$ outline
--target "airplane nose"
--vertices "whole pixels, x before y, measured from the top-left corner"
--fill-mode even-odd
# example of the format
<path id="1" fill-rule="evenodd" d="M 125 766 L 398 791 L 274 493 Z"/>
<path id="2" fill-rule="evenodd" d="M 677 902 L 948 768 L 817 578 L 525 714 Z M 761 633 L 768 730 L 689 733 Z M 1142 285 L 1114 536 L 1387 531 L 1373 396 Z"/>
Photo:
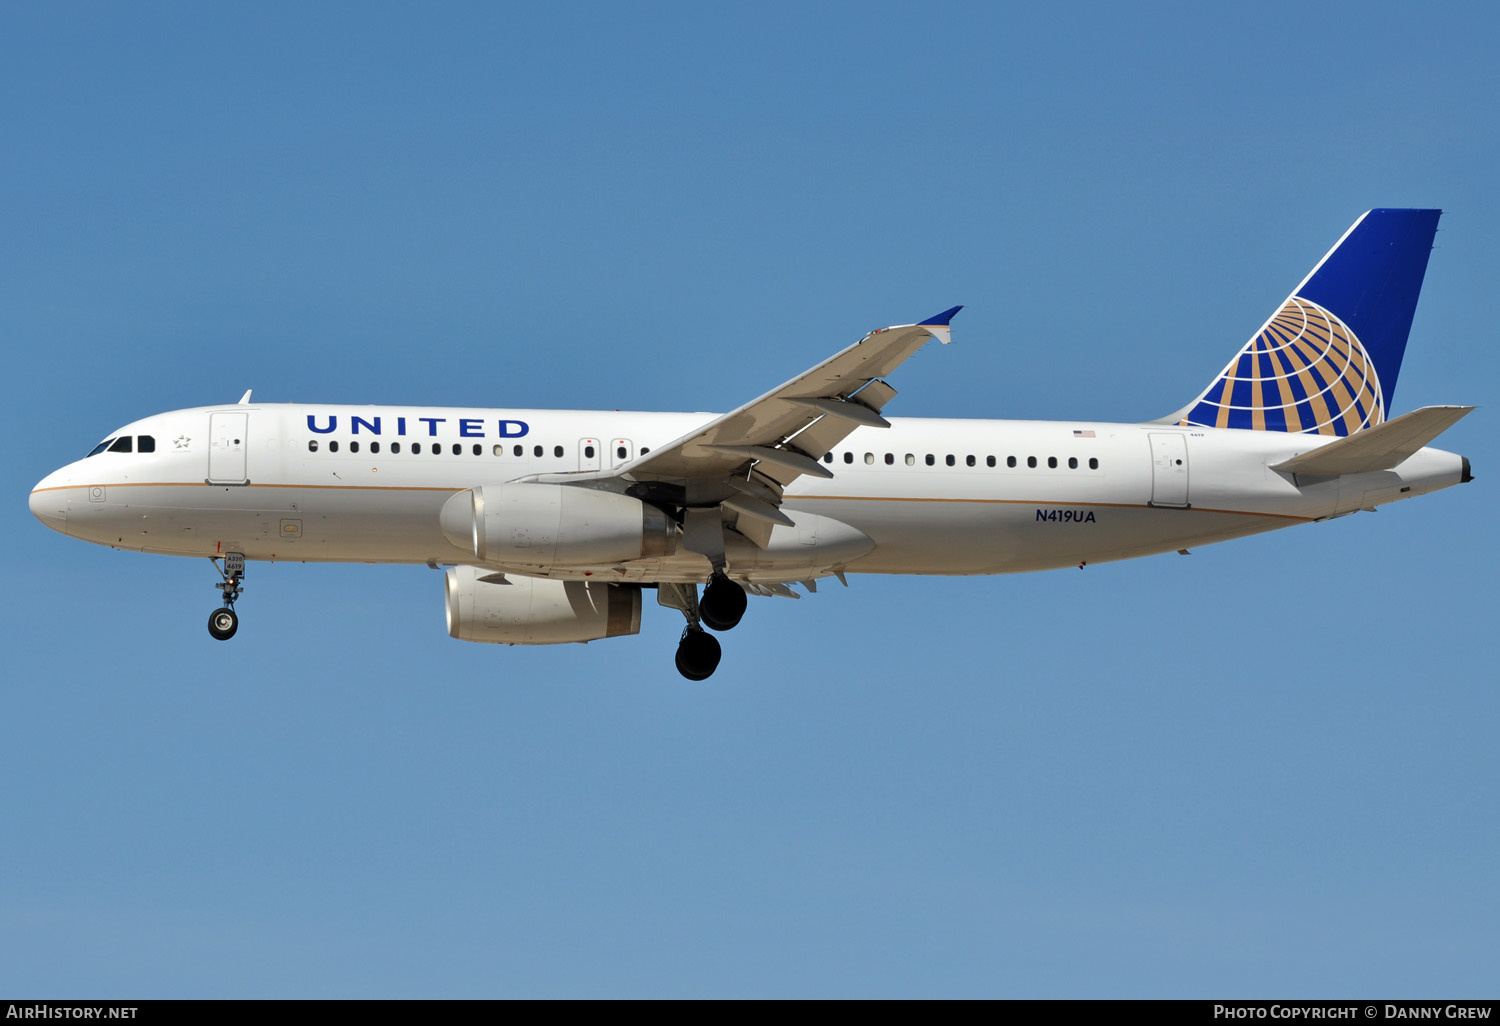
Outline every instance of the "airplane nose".
<path id="1" fill-rule="evenodd" d="M 45 478 L 30 492 L 29 507 L 34 516 L 48 527 L 66 534 L 67 503 L 64 490 L 48 486 L 50 478 Z"/>

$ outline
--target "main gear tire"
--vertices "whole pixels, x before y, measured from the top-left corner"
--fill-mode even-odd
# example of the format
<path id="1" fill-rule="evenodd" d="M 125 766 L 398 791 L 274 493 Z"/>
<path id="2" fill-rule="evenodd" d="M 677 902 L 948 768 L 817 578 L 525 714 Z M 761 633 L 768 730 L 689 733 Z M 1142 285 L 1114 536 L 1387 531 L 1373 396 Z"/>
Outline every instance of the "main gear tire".
<path id="1" fill-rule="evenodd" d="M 683 677 L 692 681 L 703 681 L 714 673 L 721 659 L 722 651 L 720 644 L 714 636 L 700 629 L 688 628 L 683 635 L 676 652 L 676 667 Z"/>
<path id="2" fill-rule="evenodd" d="M 699 602 L 699 614 L 704 625 L 716 631 L 728 631 L 740 622 L 747 608 L 747 595 L 740 585 L 721 574 L 716 574 L 705 587 Z"/>

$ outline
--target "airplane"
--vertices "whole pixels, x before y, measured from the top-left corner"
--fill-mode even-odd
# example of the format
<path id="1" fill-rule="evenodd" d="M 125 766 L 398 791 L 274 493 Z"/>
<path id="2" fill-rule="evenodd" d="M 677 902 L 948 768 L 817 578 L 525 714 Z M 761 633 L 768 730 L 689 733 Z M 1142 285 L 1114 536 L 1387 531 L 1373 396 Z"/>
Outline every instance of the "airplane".
<path id="1" fill-rule="evenodd" d="M 463 641 L 532 645 L 584 642 L 639 633 L 646 590 L 685 618 L 674 661 L 684 678 L 703 681 L 717 669 L 723 651 L 715 635 L 740 623 L 750 594 L 791 596 L 852 574 L 998 574 L 1081 566 L 1175 551 L 1357 512 L 1472 480 L 1469 459 L 1427 445 L 1474 407 L 1432 406 L 1387 418 L 1441 210 L 1374 208 L 1359 218 L 1195 400 L 1168 416 L 1140 423 L 887 418 L 893 372 L 932 338 L 947 345 L 958 306 L 913 324 L 880 329 L 728 414 L 276 404 L 250 400 L 163 413 L 127 424 L 35 485 L 29 507 L 42 524 L 69 536 L 123 550 L 210 558 L 222 596 L 207 625 L 215 640 L 234 636 L 247 561 L 402 563 L 444 568 L 448 633 Z"/>

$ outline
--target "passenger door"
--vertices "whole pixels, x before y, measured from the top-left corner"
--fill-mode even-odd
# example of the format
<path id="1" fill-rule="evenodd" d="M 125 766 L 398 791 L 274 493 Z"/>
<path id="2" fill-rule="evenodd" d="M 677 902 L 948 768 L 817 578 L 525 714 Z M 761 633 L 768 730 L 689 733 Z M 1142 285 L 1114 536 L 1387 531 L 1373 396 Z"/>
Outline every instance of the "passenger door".
<path id="1" fill-rule="evenodd" d="M 1149 434 L 1152 457 L 1152 475 L 1153 481 L 1151 505 L 1184 508 L 1188 506 L 1188 470 L 1186 436 L 1180 433 L 1153 432 Z"/>
<path id="2" fill-rule="evenodd" d="M 248 440 L 247 436 L 248 413 L 210 413 L 210 435 L 207 482 L 213 484 L 242 485 L 248 483 L 247 468 Z"/>

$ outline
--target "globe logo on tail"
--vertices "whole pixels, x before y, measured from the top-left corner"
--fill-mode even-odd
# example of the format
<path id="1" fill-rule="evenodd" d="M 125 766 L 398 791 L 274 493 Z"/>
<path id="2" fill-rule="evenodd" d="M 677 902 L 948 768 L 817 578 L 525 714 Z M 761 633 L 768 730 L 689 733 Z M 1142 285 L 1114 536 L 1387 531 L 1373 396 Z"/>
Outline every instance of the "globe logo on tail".
<path id="1" fill-rule="evenodd" d="M 1184 425 L 1313 433 L 1344 436 L 1384 421 L 1383 394 L 1373 362 L 1353 331 L 1327 308 L 1295 295 L 1286 302 L 1179 422 Z"/>

